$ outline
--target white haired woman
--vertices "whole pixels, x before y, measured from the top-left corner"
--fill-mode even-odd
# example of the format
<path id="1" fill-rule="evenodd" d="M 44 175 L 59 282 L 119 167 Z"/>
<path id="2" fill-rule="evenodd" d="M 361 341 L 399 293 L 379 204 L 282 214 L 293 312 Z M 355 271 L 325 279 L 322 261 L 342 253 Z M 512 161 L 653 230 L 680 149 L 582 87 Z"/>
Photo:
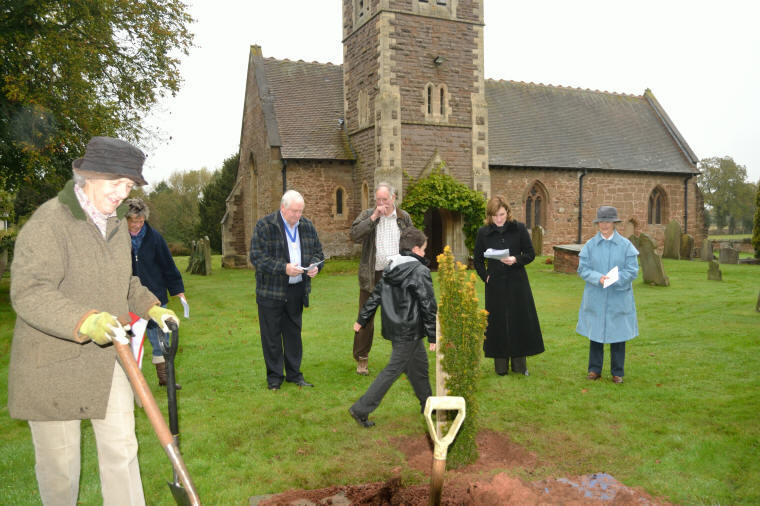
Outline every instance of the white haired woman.
<path id="1" fill-rule="evenodd" d="M 168 300 L 167 294 L 185 299 L 183 279 L 176 265 L 166 242 L 159 232 L 150 226 L 147 221 L 150 212 L 146 203 L 140 198 L 126 199 L 128 210 L 126 215 L 132 246 L 132 274 L 139 277 L 141 283 L 149 289 L 159 300 L 162 307 L 166 307 Z M 167 373 L 165 361 L 159 342 L 159 326 L 151 320 L 146 328 L 146 334 L 152 347 L 152 362 L 155 366 L 160 387 L 167 385 Z"/>

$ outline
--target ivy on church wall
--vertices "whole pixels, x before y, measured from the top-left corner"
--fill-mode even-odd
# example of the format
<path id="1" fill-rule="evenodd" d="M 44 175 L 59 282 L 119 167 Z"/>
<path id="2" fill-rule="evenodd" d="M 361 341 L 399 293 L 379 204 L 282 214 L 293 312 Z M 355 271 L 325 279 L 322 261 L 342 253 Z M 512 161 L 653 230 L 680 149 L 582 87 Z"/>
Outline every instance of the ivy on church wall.
<path id="1" fill-rule="evenodd" d="M 405 193 L 401 207 L 408 212 L 415 226 L 423 230 L 425 214 L 429 209 L 440 208 L 460 213 L 463 217 L 463 231 L 465 235 L 465 244 L 469 251 L 473 250 L 478 228 L 484 224 L 486 202 L 484 197 L 476 191 L 457 181 L 449 175 L 441 172 L 441 167 L 439 167 L 428 176 L 411 182 Z"/>

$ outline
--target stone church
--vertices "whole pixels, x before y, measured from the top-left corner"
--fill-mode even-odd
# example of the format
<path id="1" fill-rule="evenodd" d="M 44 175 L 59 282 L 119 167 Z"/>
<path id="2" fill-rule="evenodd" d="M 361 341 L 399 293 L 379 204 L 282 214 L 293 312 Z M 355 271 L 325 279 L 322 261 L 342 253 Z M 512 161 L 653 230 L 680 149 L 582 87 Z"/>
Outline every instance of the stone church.
<path id="1" fill-rule="evenodd" d="M 704 237 L 703 201 L 696 184 L 698 159 L 649 89 L 639 96 L 548 85 L 485 79 L 483 0 L 343 0 L 343 65 L 266 58 L 258 45 L 250 49 L 240 144 L 240 163 L 235 185 L 227 200 L 227 211 L 223 220 L 223 259 L 225 266 L 248 266 L 248 251 L 253 227 L 258 219 L 279 208 L 279 200 L 285 189 L 297 189 L 306 199 L 305 215 L 315 223 L 327 256 L 356 254 L 359 248 L 349 240 L 349 226 L 362 209 L 373 205 L 375 183 L 388 180 L 398 188 L 400 202 L 410 181 L 439 169 L 487 197 L 497 194 L 505 196 L 518 220 L 544 228 L 543 254 L 551 254 L 553 245 L 585 242 L 596 230 L 592 221 L 600 204 L 616 205 L 623 221 L 620 228 L 624 234 L 646 232 L 662 245 L 666 224 L 675 218 L 699 245 Z M 436 245 L 450 244 L 458 260 L 467 259 L 460 214 L 446 209 L 430 209 L 426 218 L 426 232 Z"/>

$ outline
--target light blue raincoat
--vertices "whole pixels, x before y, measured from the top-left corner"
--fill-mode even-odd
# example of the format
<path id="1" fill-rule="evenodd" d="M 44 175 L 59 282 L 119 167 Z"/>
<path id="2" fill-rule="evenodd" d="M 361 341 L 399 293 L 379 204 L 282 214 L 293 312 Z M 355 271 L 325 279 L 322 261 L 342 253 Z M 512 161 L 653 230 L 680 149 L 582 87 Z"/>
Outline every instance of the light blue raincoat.
<path id="1" fill-rule="evenodd" d="M 612 237 L 606 241 L 599 232 L 586 243 L 580 252 L 578 272 L 586 283 L 580 308 L 576 332 L 587 337 L 593 341 L 603 343 L 615 343 L 629 340 L 639 335 L 632 283 L 638 274 L 638 251 L 629 240 L 614 231 Z M 599 282 L 600 277 L 607 274 L 616 265 L 619 271 L 619 280 L 605 289 Z"/>

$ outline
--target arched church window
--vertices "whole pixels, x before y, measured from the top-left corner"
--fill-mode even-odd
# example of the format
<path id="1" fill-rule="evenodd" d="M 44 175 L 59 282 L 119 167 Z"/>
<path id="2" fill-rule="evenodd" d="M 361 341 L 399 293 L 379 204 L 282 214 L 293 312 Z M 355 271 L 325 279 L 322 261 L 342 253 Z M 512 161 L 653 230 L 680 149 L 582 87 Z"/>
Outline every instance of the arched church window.
<path id="1" fill-rule="evenodd" d="M 663 189 L 659 187 L 653 189 L 649 197 L 648 208 L 648 224 L 662 224 L 665 220 L 665 195 Z"/>
<path id="2" fill-rule="evenodd" d="M 432 83 L 427 85 L 426 96 L 427 96 L 426 103 L 427 114 L 428 116 L 432 115 L 433 107 L 433 87 Z"/>
<path id="3" fill-rule="evenodd" d="M 541 226 L 546 228 L 546 221 L 545 219 L 547 210 L 546 205 L 547 199 L 543 188 L 536 182 L 529 191 L 525 201 L 525 222 L 526 226 L 529 230 L 536 226 Z"/>
<path id="4" fill-rule="evenodd" d="M 336 191 L 336 214 L 341 215 L 343 214 L 344 197 L 342 188 L 338 188 Z"/>
<path id="5" fill-rule="evenodd" d="M 446 94 L 445 88 L 441 86 L 440 91 L 440 97 L 439 95 L 440 103 L 440 116 L 445 117 Z"/>

